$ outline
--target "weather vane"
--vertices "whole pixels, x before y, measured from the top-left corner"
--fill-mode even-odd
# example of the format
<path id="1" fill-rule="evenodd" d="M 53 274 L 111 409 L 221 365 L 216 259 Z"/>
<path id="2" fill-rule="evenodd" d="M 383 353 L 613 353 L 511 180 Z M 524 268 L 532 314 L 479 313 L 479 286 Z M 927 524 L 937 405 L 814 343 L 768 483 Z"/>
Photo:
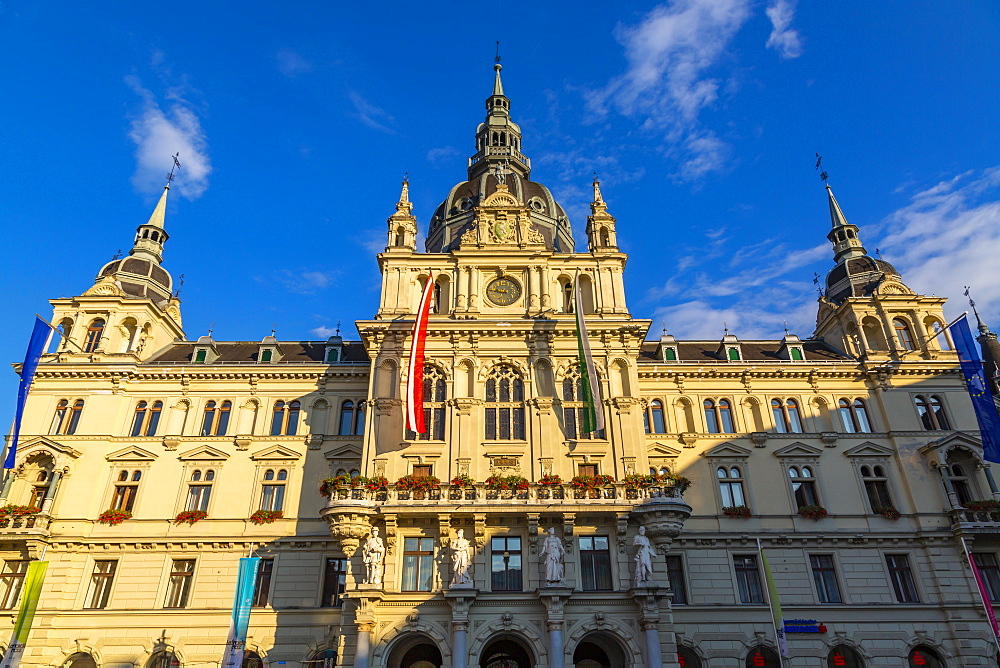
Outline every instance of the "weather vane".
<path id="1" fill-rule="evenodd" d="M 820 285 L 820 275 L 814 272 L 813 282 L 818 292 L 821 297 L 823 296 L 823 291 Z"/>
<path id="2" fill-rule="evenodd" d="M 338 320 L 336 328 L 336 335 L 339 336 L 340 336 L 341 323 L 342 322 Z"/>
<path id="3" fill-rule="evenodd" d="M 815 165 L 815 169 L 820 170 L 820 177 L 828 186 L 828 172 L 822 169 L 822 157 L 820 154 L 816 153 L 817 160 Z"/>
<path id="4" fill-rule="evenodd" d="M 118 249 L 114 255 L 112 259 L 112 260 L 116 260 L 120 258 L 122 254 L 122 250 Z"/>
<path id="5" fill-rule="evenodd" d="M 185 274 L 181 273 L 178 279 L 178 283 L 177 288 L 174 293 L 174 298 L 179 298 L 180 293 L 184 283 Z"/>
<path id="6" fill-rule="evenodd" d="M 499 52 L 499 41 L 496 41 L 496 50 L 495 61 L 498 65 L 501 61 L 501 60 Z"/>
<path id="7" fill-rule="evenodd" d="M 179 152 L 172 156 L 173 164 L 167 178 L 168 186 L 175 178 L 174 174 L 175 170 L 181 167 L 181 163 L 179 161 Z"/>

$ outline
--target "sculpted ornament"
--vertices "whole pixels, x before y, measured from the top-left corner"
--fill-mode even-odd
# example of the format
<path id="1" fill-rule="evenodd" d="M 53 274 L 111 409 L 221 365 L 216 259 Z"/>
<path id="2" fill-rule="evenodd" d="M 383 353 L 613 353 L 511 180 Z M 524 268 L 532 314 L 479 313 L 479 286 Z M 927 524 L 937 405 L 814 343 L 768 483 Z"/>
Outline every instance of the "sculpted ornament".
<path id="1" fill-rule="evenodd" d="M 366 575 L 364 580 L 364 584 L 380 585 L 382 581 L 382 566 L 386 551 L 383 542 L 379 536 L 379 529 L 375 526 L 363 547 L 363 562 L 366 568 Z"/>
<path id="2" fill-rule="evenodd" d="M 544 543 L 541 555 L 544 560 L 545 576 L 546 584 L 553 585 L 562 583 L 564 576 L 564 567 L 565 549 L 561 540 L 555 534 L 555 527 L 550 527 L 547 531 L 547 536 Z"/>
<path id="3" fill-rule="evenodd" d="M 652 563 L 653 549 L 648 539 L 645 535 L 646 531 L 644 526 L 640 526 L 638 535 L 636 535 L 633 541 L 633 545 L 638 547 L 634 558 L 635 564 L 635 575 L 634 586 L 639 587 L 652 583 Z"/>
<path id="4" fill-rule="evenodd" d="M 452 559 L 453 572 L 451 584 L 452 587 L 470 587 L 474 584 L 470 574 L 472 551 L 469 541 L 464 536 L 464 529 L 458 529 L 456 538 L 451 541 Z"/>

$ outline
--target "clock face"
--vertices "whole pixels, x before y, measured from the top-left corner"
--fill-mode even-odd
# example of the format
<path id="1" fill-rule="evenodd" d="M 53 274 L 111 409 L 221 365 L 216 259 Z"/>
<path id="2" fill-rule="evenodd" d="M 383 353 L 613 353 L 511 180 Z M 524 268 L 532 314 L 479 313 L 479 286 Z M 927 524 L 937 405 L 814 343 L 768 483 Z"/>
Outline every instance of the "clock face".
<path id="1" fill-rule="evenodd" d="M 501 306 L 506 306 L 515 302 L 521 296 L 521 286 L 513 279 L 506 277 L 503 277 L 492 280 L 487 286 L 486 293 L 490 300 L 494 303 Z"/>

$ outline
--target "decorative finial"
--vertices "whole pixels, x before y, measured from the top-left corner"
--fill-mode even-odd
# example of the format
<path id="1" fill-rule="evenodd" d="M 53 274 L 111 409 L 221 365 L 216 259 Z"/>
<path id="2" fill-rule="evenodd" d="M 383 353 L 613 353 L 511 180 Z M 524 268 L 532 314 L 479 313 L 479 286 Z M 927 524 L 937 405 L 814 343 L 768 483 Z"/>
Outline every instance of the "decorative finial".
<path id="1" fill-rule="evenodd" d="M 406 172 L 404 172 L 404 177 L 403 181 L 404 183 L 408 183 L 408 171 Z"/>
<path id="2" fill-rule="evenodd" d="M 184 283 L 185 274 L 181 273 L 178 279 L 178 283 L 177 288 L 174 293 L 174 298 L 179 298 L 180 293 Z"/>
<path id="3" fill-rule="evenodd" d="M 497 40 L 496 43 L 496 49 L 495 62 L 498 66 L 499 65 L 501 61 L 501 59 L 499 51 L 499 40 Z"/>
<path id="4" fill-rule="evenodd" d="M 214 323 L 215 322 L 211 323 L 209 328 L 208 331 L 208 336 L 211 338 L 212 335 L 214 330 Z"/>
<path id="5" fill-rule="evenodd" d="M 823 291 L 820 285 L 820 275 L 814 272 L 813 282 L 818 292 L 821 297 L 823 296 Z"/>
<path id="6" fill-rule="evenodd" d="M 341 323 L 342 322 L 338 320 L 336 327 L 336 331 L 335 332 L 337 336 L 340 336 Z"/>
<path id="7" fill-rule="evenodd" d="M 271 336 L 274 337 L 276 333 L 276 323 L 272 323 L 272 325 Z"/>
<path id="8" fill-rule="evenodd" d="M 784 330 L 786 337 L 788 336 L 789 332 L 787 325 L 787 321 L 785 320 L 783 320 L 783 324 Z"/>
<path id="9" fill-rule="evenodd" d="M 120 258 L 122 254 L 122 250 L 118 249 L 114 255 L 113 254 L 112 260 L 116 260 Z"/>
<path id="10" fill-rule="evenodd" d="M 877 248 L 876 247 L 875 252 L 879 260 L 882 260 L 883 258 L 879 248 Z"/>
<path id="11" fill-rule="evenodd" d="M 815 169 L 820 171 L 820 177 L 828 187 L 828 173 L 822 169 L 822 156 L 819 155 L 821 154 L 815 153 L 817 160 L 815 165 Z"/>
<path id="12" fill-rule="evenodd" d="M 729 334 L 728 326 L 725 320 L 724 323 L 724 329 L 725 335 L 729 335 Z"/>
<path id="13" fill-rule="evenodd" d="M 662 331 L 662 332 L 664 336 L 667 334 L 667 330 L 665 321 L 661 321 Z"/>
<path id="14" fill-rule="evenodd" d="M 166 187 L 169 188 L 170 184 L 174 179 L 174 175 L 175 169 L 181 168 L 181 164 L 179 161 L 179 152 L 172 156 L 173 164 L 169 173 L 166 178 L 167 178 L 167 182 Z"/>

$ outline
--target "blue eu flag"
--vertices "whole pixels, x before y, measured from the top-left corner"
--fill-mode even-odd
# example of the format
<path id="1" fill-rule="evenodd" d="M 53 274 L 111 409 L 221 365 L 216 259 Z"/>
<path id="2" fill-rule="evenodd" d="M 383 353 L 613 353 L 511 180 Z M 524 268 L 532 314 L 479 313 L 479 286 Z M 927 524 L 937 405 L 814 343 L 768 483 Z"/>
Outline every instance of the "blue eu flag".
<path id="1" fill-rule="evenodd" d="M 977 345 L 969 326 L 967 317 L 963 316 L 951 327 L 964 377 L 976 414 L 984 449 L 984 456 L 988 461 L 1000 463 L 1000 416 L 985 380 L 984 369 L 977 351 Z"/>
<path id="2" fill-rule="evenodd" d="M 8 448 L 3 466 L 4 469 L 13 469 L 14 465 L 21 422 L 28 393 L 41 356 L 46 348 L 52 331 L 47 322 L 37 316 L 31 335 L 23 364 L 20 373 L 20 378 L 14 426 L 12 439 Z"/>

